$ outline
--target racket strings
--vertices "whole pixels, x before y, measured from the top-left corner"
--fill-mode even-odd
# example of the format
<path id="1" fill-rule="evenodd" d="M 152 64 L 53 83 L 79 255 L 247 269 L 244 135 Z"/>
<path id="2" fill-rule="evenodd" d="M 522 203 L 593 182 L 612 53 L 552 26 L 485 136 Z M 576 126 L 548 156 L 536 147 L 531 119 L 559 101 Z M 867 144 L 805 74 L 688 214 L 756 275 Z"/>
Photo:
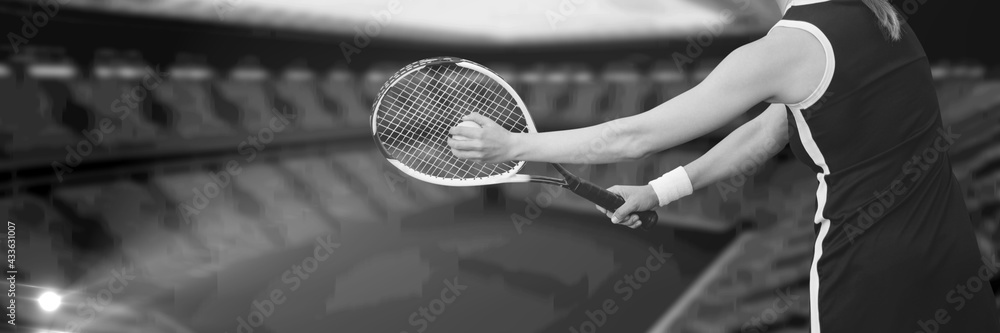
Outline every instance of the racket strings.
<path id="1" fill-rule="evenodd" d="M 496 81 L 477 71 L 451 64 L 429 66 L 403 77 L 384 90 L 375 133 L 388 152 L 400 162 L 419 172 L 435 177 L 459 179 L 481 178 L 505 173 L 516 167 L 519 162 L 487 163 L 473 162 L 455 157 L 447 143 L 450 128 L 458 124 L 466 114 L 477 112 L 493 120 L 506 129 L 515 132 L 527 132 L 527 122 L 513 96 Z"/>
<path id="2" fill-rule="evenodd" d="M 468 74 L 461 76 L 469 82 L 463 85 L 463 87 L 473 84 L 480 86 L 483 92 L 475 91 L 471 93 L 461 90 L 455 91 L 463 97 L 457 101 L 468 103 L 469 99 L 477 102 L 481 105 L 472 110 L 483 110 L 497 108 L 503 109 L 512 108 L 516 108 L 516 104 L 513 100 L 509 99 L 505 101 L 497 101 L 503 97 L 494 91 L 501 88 L 494 80 L 487 80 L 491 83 L 491 87 L 487 87 L 476 81 L 472 81 Z M 523 117 L 518 113 L 507 112 L 507 113 L 500 114 L 501 118 L 496 120 L 505 128 L 514 127 L 519 123 L 524 123 Z M 442 91 L 441 86 L 435 86 L 432 93 L 435 96 L 428 96 L 424 95 L 420 97 L 445 98 L 455 92 L 449 91 Z M 411 84 L 408 88 L 415 91 L 419 89 Z M 487 94 L 483 94 L 488 93 L 492 96 L 489 98 L 481 98 Z M 461 68 L 479 75 L 482 75 L 469 69 Z M 441 75 L 446 75 L 446 73 L 441 73 L 439 69 L 434 70 Z M 441 129 L 448 130 L 449 126 L 441 126 Z M 511 119 L 512 114 L 516 115 L 518 119 Z M 431 109 L 440 111 L 443 107 Z M 409 84 L 413 83 L 412 79 L 406 81 Z M 458 118 L 465 115 L 463 113 L 459 113 Z M 485 105 L 484 101 L 493 104 L 491 105 Z M 407 107 L 412 107 L 412 105 L 407 105 Z M 443 134 L 439 132 L 434 134 Z M 507 91 L 503 91 L 505 95 Z M 504 102 L 504 104 L 499 103 Z"/>
<path id="3" fill-rule="evenodd" d="M 439 158 L 424 158 L 412 152 L 431 152 L 425 156 L 440 156 L 451 152 L 437 145 L 427 145 L 415 146 L 402 140 L 412 151 L 404 151 L 402 163 L 413 166 L 417 164 L 419 172 L 427 173 L 435 169 L 455 178 L 463 178 L 468 177 L 467 172 L 460 174 L 455 172 L 469 169 L 467 165 L 457 165 L 455 161 L 450 161 Z M 413 80 L 411 75 L 404 86 L 403 92 L 410 93 L 407 100 L 414 101 L 429 102 L 432 106 L 409 104 L 403 106 L 407 109 L 417 109 L 430 110 L 434 113 L 430 117 L 448 118 L 453 117 L 440 111 L 445 109 L 445 101 L 441 101 L 444 96 L 440 89 L 419 89 L 420 85 Z M 429 126 L 425 123 L 422 127 L 430 129 L 431 134 L 423 133 L 419 134 L 412 131 L 399 133 L 404 136 L 408 135 L 413 138 L 427 139 L 442 135 L 442 126 Z M 417 118 L 417 113 L 405 113 L 400 123 L 413 124 L 417 122 L 426 122 L 426 119 Z M 417 96 L 413 96 L 412 92 L 417 92 Z M 438 88 L 436 85 L 431 88 Z"/>
<path id="4" fill-rule="evenodd" d="M 402 150 L 401 162 L 411 166 L 417 166 L 418 171 L 426 173 L 432 169 L 443 171 L 446 175 L 458 178 L 465 176 L 455 172 L 455 170 L 461 170 L 462 166 L 457 165 L 452 161 L 432 157 L 439 156 L 444 152 L 440 148 L 429 145 L 425 142 L 415 145 L 408 142 L 413 140 L 399 140 L 407 149 Z M 401 96 L 397 95 L 390 99 L 391 106 L 397 108 L 402 107 L 406 108 L 396 110 L 408 110 L 417 109 L 432 110 L 436 113 L 443 108 L 440 102 L 440 92 L 423 89 L 418 89 L 419 85 L 414 85 L 415 80 L 412 78 L 426 73 L 416 73 L 407 80 L 404 87 L 408 89 L 399 89 L 408 96 Z M 402 119 L 390 119 L 395 124 L 413 124 L 421 121 L 415 113 L 402 112 Z M 396 127 L 397 136 L 412 138 L 426 139 L 427 135 L 419 135 L 412 127 L 402 128 Z M 403 106 L 397 105 L 402 97 L 407 101 Z M 429 152 L 432 154 L 418 154 L 414 152 Z M 439 95 L 434 99 L 429 95 Z M 428 102 L 435 105 L 426 106 Z M 416 97 L 412 92 L 417 92 Z M 441 117 L 440 113 L 435 115 Z M 393 137 L 394 140 L 400 137 Z"/>
<path id="5" fill-rule="evenodd" d="M 470 91 L 468 88 L 473 84 L 483 86 L 477 82 L 472 80 L 473 75 L 467 74 L 475 74 L 476 79 L 486 79 L 482 74 L 466 68 L 460 68 L 463 72 L 456 77 L 460 80 L 463 79 L 467 82 L 457 82 L 457 80 L 449 80 L 447 86 L 436 86 L 435 92 L 442 96 L 457 92 L 462 98 L 446 100 L 452 103 L 452 110 L 459 111 L 457 115 L 459 119 L 466 114 L 470 113 L 476 109 L 471 107 L 470 101 L 475 101 L 484 104 L 483 102 L 490 102 L 494 105 L 484 105 L 480 109 L 513 107 L 512 104 L 504 105 L 500 105 L 497 100 L 500 95 L 488 90 L 483 89 L 483 92 L 492 93 L 490 99 L 484 99 L 485 94 L 475 91 Z M 454 79 L 454 76 L 448 76 L 440 66 L 433 70 L 443 77 Z M 495 174 L 500 164 L 493 164 L 489 174 Z M 466 168 L 463 177 L 476 176 L 471 173 L 469 168 Z M 443 134 L 448 136 L 447 132 L 450 127 L 446 126 L 442 126 Z M 462 160 L 465 167 L 475 163 L 466 160 Z M 466 107 L 464 110 L 457 110 L 463 102 Z M 488 167 L 491 165 L 480 163 L 479 168 Z M 487 82 L 496 82 L 487 78 Z"/>
<path id="6" fill-rule="evenodd" d="M 485 79 L 490 85 L 490 88 L 477 81 L 472 80 L 472 76 L 468 75 L 463 75 L 459 77 L 466 81 L 459 86 L 467 89 L 462 91 L 464 99 L 458 99 L 458 101 L 465 104 L 465 110 L 471 110 L 468 112 L 461 112 L 466 114 L 476 110 L 485 110 L 494 107 L 509 110 L 516 109 L 517 105 L 512 99 L 502 100 L 501 94 L 495 93 L 499 89 L 506 94 L 506 91 L 494 80 Z M 505 113 L 500 113 L 501 118 L 496 120 L 500 125 L 506 128 L 513 127 L 511 114 L 515 114 L 520 116 L 520 112 L 507 112 Z M 498 173 L 502 173 L 508 169 L 500 169 L 501 164 L 492 164 L 491 174 Z M 475 72 L 479 78 L 486 79 L 482 74 Z M 488 99 L 476 98 L 471 97 L 490 96 Z M 484 105 L 487 101 L 492 105 Z M 467 71 L 472 72 L 472 70 L 462 68 Z M 472 163 L 466 160 L 462 160 L 468 163 Z M 474 90 L 469 90 L 472 86 Z M 479 105 L 473 105 L 474 102 Z"/>
<path id="7" fill-rule="evenodd" d="M 404 147 L 398 147 L 410 149 L 396 149 L 403 155 L 398 159 L 404 164 L 408 165 L 420 172 L 427 173 L 431 170 L 435 169 L 445 173 L 445 175 L 457 178 L 462 178 L 463 176 L 455 172 L 462 169 L 452 161 L 449 161 L 439 158 L 444 153 L 440 148 L 427 143 L 428 138 L 426 133 L 417 134 L 413 128 L 406 128 L 405 131 L 397 132 L 399 135 L 393 137 L 397 143 L 401 143 Z M 405 112 L 401 121 L 407 122 L 414 121 L 418 121 Z M 408 139 L 418 139 L 416 141 Z M 427 154 L 418 154 L 422 152 Z"/>

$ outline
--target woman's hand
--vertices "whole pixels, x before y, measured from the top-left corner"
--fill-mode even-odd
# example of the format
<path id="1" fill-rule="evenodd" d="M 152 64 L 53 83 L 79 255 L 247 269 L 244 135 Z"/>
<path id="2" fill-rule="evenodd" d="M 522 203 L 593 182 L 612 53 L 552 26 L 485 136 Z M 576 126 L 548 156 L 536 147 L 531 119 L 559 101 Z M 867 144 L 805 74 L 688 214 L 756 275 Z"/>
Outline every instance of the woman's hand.
<path id="1" fill-rule="evenodd" d="M 624 198 L 626 202 L 614 212 L 610 212 L 597 205 L 597 209 L 611 218 L 612 223 L 623 225 L 633 229 L 641 226 L 641 222 L 634 213 L 639 212 L 648 211 L 659 207 L 659 201 L 657 195 L 651 186 L 647 185 L 643 186 L 613 186 L 607 190 Z"/>
<path id="2" fill-rule="evenodd" d="M 490 119 L 477 113 L 473 113 L 462 118 L 463 121 L 470 121 L 476 123 L 479 127 L 463 126 L 454 126 L 449 132 L 453 137 L 448 140 L 448 144 L 456 157 L 476 161 L 491 163 L 497 163 L 515 160 L 512 152 L 514 144 L 513 134 Z"/>

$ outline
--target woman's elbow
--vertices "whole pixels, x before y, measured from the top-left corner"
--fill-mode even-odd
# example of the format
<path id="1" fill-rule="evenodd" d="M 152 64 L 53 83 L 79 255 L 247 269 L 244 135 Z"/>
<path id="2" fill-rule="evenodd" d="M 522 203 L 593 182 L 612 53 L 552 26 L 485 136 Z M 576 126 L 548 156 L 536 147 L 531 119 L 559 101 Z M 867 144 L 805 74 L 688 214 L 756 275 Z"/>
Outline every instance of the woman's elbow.
<path id="1" fill-rule="evenodd" d="M 652 146 L 647 143 L 643 143 L 640 141 L 636 141 L 628 144 L 623 150 L 622 158 L 626 161 L 631 161 L 645 159 L 657 152 L 650 147 Z"/>
<path id="2" fill-rule="evenodd" d="M 642 129 L 636 126 L 630 126 L 623 124 L 617 126 L 619 135 L 618 142 L 620 146 L 621 158 L 626 161 L 643 159 L 657 152 L 656 151 L 649 133 L 645 133 Z"/>

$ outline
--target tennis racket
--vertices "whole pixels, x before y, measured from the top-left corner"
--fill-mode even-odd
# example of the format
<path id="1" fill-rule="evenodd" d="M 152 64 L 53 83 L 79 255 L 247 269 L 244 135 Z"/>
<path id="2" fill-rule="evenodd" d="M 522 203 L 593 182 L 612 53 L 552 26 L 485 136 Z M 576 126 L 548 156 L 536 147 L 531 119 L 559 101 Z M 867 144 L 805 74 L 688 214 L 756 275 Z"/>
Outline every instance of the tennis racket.
<path id="1" fill-rule="evenodd" d="M 609 211 L 614 211 L 626 202 L 623 198 L 574 175 L 561 165 L 552 164 L 562 178 L 517 174 L 526 162 L 512 161 L 497 163 L 487 163 L 462 159 L 455 157 L 447 143 L 450 137 L 449 130 L 460 123 L 463 116 L 476 112 L 492 120 L 509 131 L 519 133 L 537 133 L 536 128 L 523 102 L 513 89 L 496 73 L 472 61 L 450 57 L 439 57 L 417 61 L 399 70 L 384 84 L 375 100 L 371 117 L 372 133 L 380 151 L 392 165 L 413 178 L 430 183 L 448 186 L 479 186 L 506 183 L 540 183 L 561 186 Z M 637 212 L 642 229 L 648 229 L 657 223 L 658 216 L 654 211 Z"/>

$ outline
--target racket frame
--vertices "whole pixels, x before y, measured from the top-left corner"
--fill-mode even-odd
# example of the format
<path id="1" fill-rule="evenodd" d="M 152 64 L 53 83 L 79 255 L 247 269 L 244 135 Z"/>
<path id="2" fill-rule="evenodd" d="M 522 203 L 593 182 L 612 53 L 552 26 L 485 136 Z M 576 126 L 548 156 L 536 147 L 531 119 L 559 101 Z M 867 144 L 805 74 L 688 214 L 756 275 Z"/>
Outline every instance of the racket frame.
<path id="1" fill-rule="evenodd" d="M 373 112 L 370 117 L 372 135 L 381 154 L 395 167 L 406 174 L 419 180 L 435 184 L 447 186 L 466 187 L 490 185 L 505 183 L 514 183 L 537 182 L 565 186 L 566 182 L 555 178 L 538 176 L 521 175 L 517 174 L 525 165 L 525 161 L 520 161 L 512 168 L 506 172 L 488 177 L 469 179 L 451 179 L 431 176 L 413 169 L 399 161 L 387 152 L 378 136 L 377 125 L 379 109 L 387 90 L 401 80 L 414 73 L 431 65 L 452 64 L 478 72 L 497 82 L 512 96 L 525 120 L 528 133 L 537 133 L 535 124 L 523 101 L 513 88 L 498 74 L 482 65 L 465 59 L 450 57 L 440 57 L 422 60 L 412 65 L 412 68 L 401 70 L 387 81 L 380 91 L 373 105 Z"/>

